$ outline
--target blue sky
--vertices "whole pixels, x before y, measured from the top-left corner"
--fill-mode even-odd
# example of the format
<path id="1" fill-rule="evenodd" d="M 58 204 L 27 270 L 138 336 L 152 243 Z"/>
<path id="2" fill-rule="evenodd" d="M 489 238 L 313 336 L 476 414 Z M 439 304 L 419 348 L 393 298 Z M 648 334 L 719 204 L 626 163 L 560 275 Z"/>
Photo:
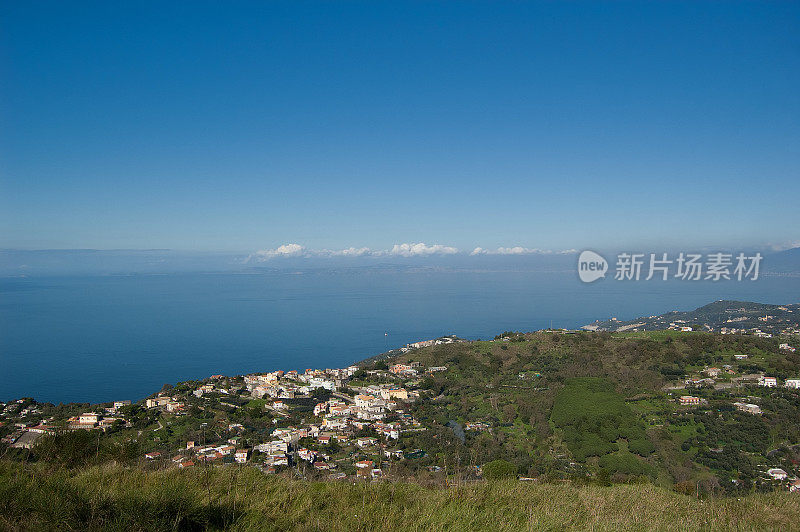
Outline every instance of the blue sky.
<path id="1" fill-rule="evenodd" d="M 294 242 L 312 249 L 368 248 L 388 251 L 396 244 L 422 242 L 464 249 L 516 246 L 557 250 L 573 248 L 787 244 L 800 241 L 797 208 L 800 178 L 800 3 L 734 2 L 573 2 L 515 3 L 296 2 L 88 3 L 6 2 L 0 10 L 0 248 L 178 249 L 252 252 Z"/>

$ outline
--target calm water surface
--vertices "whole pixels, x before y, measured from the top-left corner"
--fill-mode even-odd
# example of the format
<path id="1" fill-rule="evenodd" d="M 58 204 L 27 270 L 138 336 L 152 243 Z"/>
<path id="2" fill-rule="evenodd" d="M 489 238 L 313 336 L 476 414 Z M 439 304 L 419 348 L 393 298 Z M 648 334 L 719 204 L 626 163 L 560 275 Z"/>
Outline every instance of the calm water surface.
<path id="1" fill-rule="evenodd" d="M 623 319 L 697 307 L 720 298 L 776 303 L 800 302 L 800 280 L 796 277 L 765 277 L 755 282 L 699 283 L 677 282 L 615 282 L 608 279 L 588 286 L 579 282 L 574 273 L 370 272 L 324 273 L 190 274 L 18 279 L 0 279 L 0 401 L 29 395 L 50 402 L 84 401 L 91 402 L 143 398 L 168 383 L 212 375 L 313 367 L 340 367 L 409 342 L 452 333 L 470 339 L 491 337 L 504 330 L 531 330 L 549 327 L 577 327 L 598 319 L 614 316 Z"/>

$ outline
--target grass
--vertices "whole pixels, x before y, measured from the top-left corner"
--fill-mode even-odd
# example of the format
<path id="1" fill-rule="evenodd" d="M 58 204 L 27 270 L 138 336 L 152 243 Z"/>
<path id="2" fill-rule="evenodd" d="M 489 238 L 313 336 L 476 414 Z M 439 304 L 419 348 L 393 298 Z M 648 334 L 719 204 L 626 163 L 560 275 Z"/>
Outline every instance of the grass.
<path id="1" fill-rule="evenodd" d="M 233 467 L 149 472 L 115 466 L 94 467 L 71 473 L 66 471 L 48 472 L 40 467 L 0 461 L 0 528 L 8 530 L 56 529 L 121 530 L 191 530 L 214 529 L 247 530 L 555 530 L 572 529 L 621 530 L 732 529 L 736 530 L 799 529 L 800 505 L 796 496 L 788 493 L 755 494 L 747 497 L 700 500 L 648 484 L 603 486 L 525 483 L 516 481 L 480 483 L 458 488 L 431 488 L 409 483 L 333 483 L 306 482 L 266 476 L 254 469 Z"/>

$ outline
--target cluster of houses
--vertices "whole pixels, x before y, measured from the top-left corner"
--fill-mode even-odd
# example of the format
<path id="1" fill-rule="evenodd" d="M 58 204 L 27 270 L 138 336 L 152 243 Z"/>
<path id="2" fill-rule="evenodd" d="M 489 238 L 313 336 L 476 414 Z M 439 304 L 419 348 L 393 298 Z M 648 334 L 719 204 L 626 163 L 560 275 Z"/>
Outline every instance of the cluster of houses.
<path id="1" fill-rule="evenodd" d="M 437 345 L 450 344 L 459 342 L 463 341 L 454 335 L 428 340 L 415 342 L 407 344 L 407 345 L 399 350 L 404 353 L 412 350 Z"/>
<path id="2" fill-rule="evenodd" d="M 342 369 L 307 369 L 303 374 L 296 371 L 276 371 L 264 374 L 248 375 L 244 377 L 246 388 L 251 395 L 258 398 L 291 399 L 300 396 L 307 396 L 316 389 L 320 388 L 330 391 L 335 391 L 344 387 L 346 380 L 359 370 L 358 366 L 352 366 Z"/>
<path id="3" fill-rule="evenodd" d="M 98 429 L 107 430 L 113 426 L 116 422 L 124 422 L 123 418 L 119 417 L 107 416 L 93 412 L 85 412 L 77 416 L 69 417 L 67 425 L 69 429 L 76 430 L 84 429 L 89 430 Z"/>
<path id="4" fill-rule="evenodd" d="M 276 371 L 268 373 L 247 375 L 242 378 L 244 385 L 238 390 L 220 376 L 215 376 L 192 391 L 194 397 L 201 398 L 212 393 L 221 398 L 240 390 L 246 396 L 266 400 L 265 407 L 278 416 L 288 416 L 295 401 L 312 397 L 315 390 L 322 388 L 330 392 L 327 400 L 317 402 L 313 408 L 313 417 L 307 425 L 273 428 L 268 440 L 254 445 L 251 449 L 237 448 L 238 438 L 231 438 L 226 444 L 195 447 L 194 442 L 171 461 L 181 467 L 187 467 L 199 462 L 243 462 L 254 461 L 266 472 L 274 472 L 279 467 L 305 464 L 317 471 L 328 471 L 332 477 L 342 476 L 337 463 L 329 453 L 321 451 L 334 442 L 341 446 L 351 446 L 360 452 L 382 455 L 388 459 L 404 459 L 403 450 L 391 448 L 391 442 L 397 441 L 404 430 L 421 430 L 420 425 L 405 408 L 407 404 L 419 399 L 419 391 L 401 386 L 404 379 L 417 376 L 422 370 L 420 363 L 405 364 L 397 364 L 387 370 L 368 370 L 388 383 L 351 388 L 349 395 L 339 392 L 360 368 L 356 366 L 340 369 L 308 369 L 302 373 L 295 371 Z M 351 455 L 351 465 L 355 465 L 360 476 L 377 478 L 382 474 L 372 463 L 366 468 L 356 456 Z M 148 399 L 147 406 L 171 411 L 168 405 L 178 401 L 165 395 Z M 357 432 L 371 428 L 378 437 L 357 437 Z M 145 457 L 149 460 L 161 459 L 160 454 L 150 453 Z M 428 371 L 445 371 L 447 367 L 432 367 Z M 308 438 L 317 443 L 309 446 Z"/>
<path id="5" fill-rule="evenodd" d="M 772 480 L 780 482 L 786 482 L 786 488 L 791 492 L 800 492 L 800 478 L 789 474 L 784 469 L 778 468 L 771 468 L 766 471 L 766 475 Z"/>
<path id="6" fill-rule="evenodd" d="M 13 432 L 3 437 L 0 443 L 4 443 L 13 448 L 21 448 L 30 449 L 43 434 L 54 434 L 59 430 L 99 430 L 106 431 L 118 424 L 126 424 L 124 417 L 117 415 L 119 408 L 132 404 L 129 400 L 114 402 L 112 406 L 96 411 L 85 412 L 68 418 L 65 424 L 59 423 L 52 417 L 35 422 L 17 421 Z M 21 419 L 43 413 L 40 408 L 34 405 L 19 409 L 24 400 L 20 400 L 4 405 L 2 416 L 14 416 Z"/>
<path id="7" fill-rule="evenodd" d="M 779 386 L 779 381 L 777 377 L 769 376 L 759 373 L 744 375 L 731 379 L 731 384 L 717 383 L 717 378 L 724 375 L 733 375 L 737 373 L 731 365 L 725 365 L 721 368 L 713 367 L 707 367 L 702 370 L 702 376 L 695 376 L 685 379 L 684 383 L 685 387 L 697 387 L 712 386 L 717 389 L 730 388 L 735 384 L 744 385 L 756 385 L 767 388 L 775 388 Z M 759 415 L 763 413 L 760 406 L 746 400 L 742 400 L 731 403 L 739 411 L 755 415 Z M 682 395 L 676 400 L 680 405 L 691 407 L 708 403 L 705 399 L 691 395 Z M 800 378 L 791 378 L 784 381 L 783 386 L 792 389 L 800 389 Z M 734 359 L 739 360 L 744 360 L 748 358 L 746 354 L 735 354 Z M 749 400 L 757 400 L 756 397 Z"/>
<path id="8" fill-rule="evenodd" d="M 777 387 L 779 384 L 777 377 L 771 377 L 763 376 L 759 378 L 759 385 L 766 387 Z M 784 380 L 783 387 L 794 389 L 800 389 L 800 378 L 792 378 Z"/>
<path id="9" fill-rule="evenodd" d="M 414 377 L 418 375 L 421 364 L 417 362 L 411 362 L 408 364 L 394 364 L 389 367 L 389 371 L 395 375 L 406 377 Z"/>
<path id="10" fill-rule="evenodd" d="M 216 374 L 187 392 L 199 400 L 208 396 L 229 407 L 240 408 L 241 399 L 235 401 L 234 396 L 266 399 L 266 407 L 278 415 L 290 415 L 294 399 L 311 398 L 319 388 L 327 390 L 329 398 L 313 406 L 313 419 L 303 426 L 281 427 L 272 430 L 267 440 L 245 449 L 241 444 L 241 438 L 231 438 L 224 442 L 201 446 L 191 442 L 174 456 L 162 456 L 163 451 L 153 451 L 144 455 L 144 460 L 162 465 L 171 463 L 180 468 L 190 467 L 199 463 L 220 462 L 246 463 L 257 457 L 257 462 L 266 472 L 300 461 L 319 471 L 331 471 L 333 476 L 339 476 L 338 465 L 329 454 L 320 450 L 334 442 L 342 446 L 351 446 L 362 454 L 383 456 L 388 459 L 404 459 L 403 451 L 392 447 L 404 430 L 424 430 L 407 410 L 406 404 L 419 399 L 419 392 L 401 385 L 406 379 L 418 376 L 423 370 L 419 363 L 395 364 L 390 370 L 372 370 L 368 371 L 388 384 L 374 384 L 356 388 L 346 394 L 340 392 L 359 369 L 358 365 L 340 369 L 308 369 L 304 371 L 277 371 L 231 379 Z M 52 425 L 20 422 L 14 431 L 4 437 L 4 443 L 21 447 L 31 447 L 39 435 L 60 430 L 107 430 L 116 424 L 132 426 L 120 410 L 132 401 L 116 401 L 110 406 L 84 412 Z M 146 399 L 141 406 L 174 415 L 185 415 L 190 401 L 181 393 L 167 391 Z M 377 479 L 381 474 L 379 468 L 354 456 L 351 460 L 359 475 Z M 0 412 L 17 418 L 36 411 L 34 406 L 23 409 L 21 401 L 0 405 Z M 357 432 L 371 428 L 377 436 L 358 437 Z M 428 368 L 429 372 L 446 371 L 446 366 Z M 235 423 L 228 426 L 229 432 L 245 427 Z M 454 338 L 428 341 L 434 343 L 450 343 Z M 306 438 L 314 439 L 316 445 L 300 444 Z"/>
<path id="11" fill-rule="evenodd" d="M 800 333 L 796 327 L 789 327 L 781 330 L 773 327 L 771 332 L 764 331 L 758 327 L 744 327 L 722 326 L 718 332 L 723 335 L 731 335 L 735 334 L 744 335 L 753 335 L 760 338 L 772 338 L 778 333 L 787 335 Z M 683 326 L 676 323 L 671 323 L 668 330 L 690 331 L 694 329 L 690 326 Z M 732 324 L 749 321 L 751 318 L 744 316 L 727 319 L 725 323 Z M 775 317 L 773 316 L 758 317 L 758 321 L 767 322 Z M 715 329 L 708 325 L 703 325 L 704 330 L 711 332 Z"/>
<path id="12" fill-rule="evenodd" d="M 174 413 L 179 413 L 183 412 L 185 408 L 185 404 L 175 398 L 165 395 L 160 394 L 156 397 L 146 399 L 145 404 L 146 408 L 164 408 L 167 412 Z"/>
<path id="13" fill-rule="evenodd" d="M 374 396 L 364 393 L 358 394 L 350 403 L 335 397 L 317 404 L 313 411 L 315 418 L 322 421 L 305 426 L 277 428 L 272 431 L 270 441 L 257 444 L 252 449 L 260 455 L 262 467 L 266 472 L 274 472 L 276 467 L 292 465 L 295 458 L 309 465 L 318 471 L 332 471 L 339 468 L 329 454 L 300 445 L 301 440 L 308 438 L 315 440 L 320 446 L 327 446 L 334 442 L 344 445 L 353 445 L 359 449 L 378 448 L 379 444 L 378 438 L 368 437 L 357 438 L 354 433 L 366 427 L 371 427 L 388 442 L 399 438 L 404 426 L 418 425 L 409 414 L 398 408 L 399 404 L 394 399 L 409 400 L 409 391 L 403 388 L 385 386 L 380 388 Z M 399 421 L 390 423 L 381 422 L 388 410 L 398 415 Z M 403 454 L 401 450 L 383 449 L 386 457 L 402 458 Z M 237 454 L 236 462 L 245 462 L 249 459 L 245 450 L 239 450 L 241 457 Z M 213 452 L 221 452 L 218 448 Z"/>
<path id="14" fill-rule="evenodd" d="M 731 377 L 738 374 L 732 365 L 726 364 L 720 368 L 716 367 L 707 367 L 702 370 L 700 375 L 696 375 L 689 377 L 684 380 L 684 385 L 688 387 L 707 387 L 709 386 L 718 388 L 731 387 L 718 384 L 717 379 L 724 376 L 730 377 L 731 384 L 748 385 L 753 385 L 757 384 L 763 387 L 774 388 L 779 386 L 779 381 L 777 377 L 772 376 L 768 376 L 762 373 L 745 374 L 737 377 Z M 794 389 L 800 389 L 800 377 L 787 378 L 783 383 L 783 387 Z M 737 361 L 745 360 L 749 357 L 745 354 L 735 354 L 734 357 Z"/>
<path id="15" fill-rule="evenodd" d="M 5 404 L 0 403 L 0 414 L 3 417 L 14 417 L 20 420 L 14 423 L 12 432 L 8 433 L 0 439 L 0 443 L 8 445 L 14 448 L 31 448 L 40 435 L 50 429 L 40 423 L 32 423 L 21 420 L 31 415 L 41 414 L 41 410 L 34 405 L 23 407 L 25 401 L 21 399 Z M 0 428 L 5 424 L 0 421 Z"/>

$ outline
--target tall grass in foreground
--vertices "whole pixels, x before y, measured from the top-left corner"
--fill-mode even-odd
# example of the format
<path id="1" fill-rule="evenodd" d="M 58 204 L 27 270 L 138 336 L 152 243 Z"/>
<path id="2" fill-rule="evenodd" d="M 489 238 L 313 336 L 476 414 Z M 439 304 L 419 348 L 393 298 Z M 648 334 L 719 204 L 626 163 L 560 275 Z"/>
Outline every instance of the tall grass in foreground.
<path id="1" fill-rule="evenodd" d="M 538 484 L 510 481 L 478 484 L 457 488 L 428 488 L 406 483 L 355 484 L 344 482 L 304 482 L 266 476 L 254 469 L 233 467 L 149 472 L 115 466 L 94 467 L 82 470 L 49 472 L 43 468 L 0 461 L 0 528 L 8 530 L 50 529 L 159 530 L 201 530 L 206 529 L 265 530 L 562 530 L 566 528 L 602 530 L 681 529 L 800 530 L 800 497 L 787 493 L 757 494 L 742 498 L 699 500 L 650 485 L 616 485 L 612 487 Z"/>

